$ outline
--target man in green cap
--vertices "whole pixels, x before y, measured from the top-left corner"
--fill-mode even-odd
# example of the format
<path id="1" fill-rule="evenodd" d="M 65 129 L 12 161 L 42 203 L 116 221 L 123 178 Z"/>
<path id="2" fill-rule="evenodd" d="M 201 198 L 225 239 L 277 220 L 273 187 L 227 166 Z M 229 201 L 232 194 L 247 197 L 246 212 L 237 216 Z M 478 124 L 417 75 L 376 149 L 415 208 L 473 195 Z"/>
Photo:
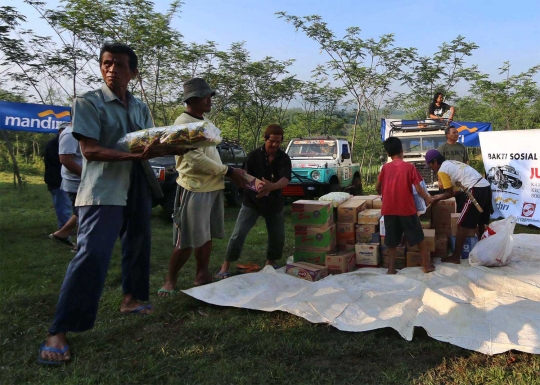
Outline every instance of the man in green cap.
<path id="1" fill-rule="evenodd" d="M 209 261 L 212 248 L 212 238 L 224 238 L 224 206 L 223 193 L 225 176 L 230 177 L 232 181 L 242 187 L 244 183 L 244 170 L 223 165 L 216 146 L 195 149 L 176 158 L 176 168 L 179 174 L 177 181 L 180 190 L 175 203 L 175 223 L 179 228 L 175 246 L 172 253 L 169 264 L 169 270 L 163 286 L 157 293 L 164 298 L 176 292 L 177 277 L 179 271 L 189 258 L 193 249 L 196 259 L 196 274 L 194 282 L 195 286 L 212 283 L 212 276 L 209 271 Z M 204 114 L 211 111 L 212 99 L 216 92 L 201 78 L 193 78 L 184 82 L 184 92 L 183 101 L 186 105 L 186 111 L 176 119 L 175 124 L 181 124 L 205 121 Z"/>

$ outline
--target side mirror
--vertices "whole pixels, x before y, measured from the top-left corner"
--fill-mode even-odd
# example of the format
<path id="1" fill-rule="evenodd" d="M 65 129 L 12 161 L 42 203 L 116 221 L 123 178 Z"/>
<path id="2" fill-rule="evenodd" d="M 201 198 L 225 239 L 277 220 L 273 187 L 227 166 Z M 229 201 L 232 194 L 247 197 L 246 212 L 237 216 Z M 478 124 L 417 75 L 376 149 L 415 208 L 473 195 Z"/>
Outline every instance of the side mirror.
<path id="1" fill-rule="evenodd" d="M 349 159 L 351 158 L 351 154 L 349 153 L 343 153 L 341 157 L 343 159 L 341 160 Z"/>

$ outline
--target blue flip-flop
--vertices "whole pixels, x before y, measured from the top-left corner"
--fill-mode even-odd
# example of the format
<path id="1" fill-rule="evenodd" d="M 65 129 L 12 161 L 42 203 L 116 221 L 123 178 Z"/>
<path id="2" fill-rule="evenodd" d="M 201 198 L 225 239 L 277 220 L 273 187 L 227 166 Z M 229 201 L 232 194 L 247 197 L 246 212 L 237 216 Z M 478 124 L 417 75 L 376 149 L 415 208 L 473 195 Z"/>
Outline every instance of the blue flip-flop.
<path id="1" fill-rule="evenodd" d="M 278 264 L 275 264 L 271 266 L 276 270 L 280 269 L 282 267 Z"/>
<path id="2" fill-rule="evenodd" d="M 230 277 L 231 275 L 231 273 L 227 271 L 228 272 L 219 272 L 214 275 L 214 279 L 217 280 L 222 280 Z"/>
<path id="3" fill-rule="evenodd" d="M 41 344 L 38 351 L 38 363 L 43 364 L 41 365 L 59 366 L 65 364 L 71 360 L 53 361 L 49 361 L 42 358 L 41 354 L 43 351 L 47 351 L 60 354 L 62 355 L 69 350 L 69 344 L 68 346 L 67 343 L 63 349 L 53 348 L 55 347 L 49 347 L 45 346 L 46 342 L 45 341 L 41 343 Z"/>
<path id="4" fill-rule="evenodd" d="M 147 310 L 151 310 L 153 309 L 151 305 L 149 304 L 144 304 L 146 305 L 142 305 L 132 310 L 128 311 L 123 311 L 120 313 L 125 314 L 135 314 L 147 316 L 149 313 L 145 313 L 142 311 Z"/>

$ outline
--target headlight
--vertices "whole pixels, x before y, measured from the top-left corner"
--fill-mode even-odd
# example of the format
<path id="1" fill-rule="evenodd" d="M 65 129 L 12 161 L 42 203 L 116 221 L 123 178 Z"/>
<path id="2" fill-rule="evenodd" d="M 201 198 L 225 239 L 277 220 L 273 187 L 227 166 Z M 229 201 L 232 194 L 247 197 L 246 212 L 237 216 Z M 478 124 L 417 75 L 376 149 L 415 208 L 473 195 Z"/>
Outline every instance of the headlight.
<path id="1" fill-rule="evenodd" d="M 316 171 L 312 171 L 311 176 L 312 179 L 318 181 L 320 178 L 320 172 L 315 170 Z"/>

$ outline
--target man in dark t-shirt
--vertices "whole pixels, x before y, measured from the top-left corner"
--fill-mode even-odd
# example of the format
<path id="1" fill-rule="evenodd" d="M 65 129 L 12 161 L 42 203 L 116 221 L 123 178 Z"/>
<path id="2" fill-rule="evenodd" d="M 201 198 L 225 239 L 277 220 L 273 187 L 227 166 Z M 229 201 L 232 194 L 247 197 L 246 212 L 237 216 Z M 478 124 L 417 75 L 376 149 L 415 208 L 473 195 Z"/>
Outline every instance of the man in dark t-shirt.
<path id="1" fill-rule="evenodd" d="M 439 92 L 434 95 L 433 102 L 429 106 L 429 118 L 434 119 L 441 119 L 446 118 L 450 121 L 452 121 L 455 112 L 455 108 L 443 102 L 445 96 Z"/>
<path id="2" fill-rule="evenodd" d="M 260 215 L 265 219 L 268 236 L 266 256 L 266 264 L 277 268 L 276 260 L 281 258 L 285 240 L 282 189 L 291 181 L 291 161 L 288 155 L 279 148 L 283 140 L 283 130 L 278 124 L 272 124 L 267 127 L 264 134 L 265 144 L 249 153 L 243 167 L 248 174 L 263 181 L 264 185 L 257 192 L 249 189 L 244 189 L 243 204 L 239 213 L 234 230 L 227 247 L 226 258 L 220 271 L 213 277 L 218 280 L 230 277 L 230 263 L 239 260 L 247 235 L 256 222 Z"/>
<path id="3" fill-rule="evenodd" d="M 469 160 L 466 146 L 458 142 L 459 134 L 457 128 L 448 126 L 445 130 L 447 141 L 439 146 L 437 150 L 444 156 L 446 160 L 454 160 L 463 163 L 468 164 Z M 455 196 L 457 208 L 457 212 L 461 212 L 463 208 L 467 198 L 466 194 L 461 191 L 455 191 Z M 439 189 L 442 189 L 442 183 L 439 178 Z"/>

